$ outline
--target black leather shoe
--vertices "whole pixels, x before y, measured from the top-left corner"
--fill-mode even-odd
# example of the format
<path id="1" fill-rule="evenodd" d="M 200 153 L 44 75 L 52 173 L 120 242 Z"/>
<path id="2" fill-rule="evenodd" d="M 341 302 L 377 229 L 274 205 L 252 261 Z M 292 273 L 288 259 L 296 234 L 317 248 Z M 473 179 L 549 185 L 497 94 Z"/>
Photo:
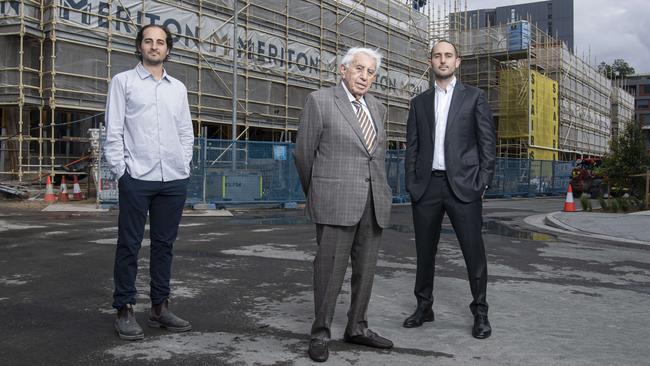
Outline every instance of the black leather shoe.
<path id="1" fill-rule="evenodd" d="M 345 342 L 350 343 L 358 344 L 370 347 L 385 349 L 389 349 L 393 347 L 393 342 L 385 338 L 380 336 L 369 329 L 366 329 L 366 334 L 362 334 L 354 336 L 351 336 L 346 333 L 344 334 L 344 338 Z"/>
<path id="2" fill-rule="evenodd" d="M 476 314 L 474 319 L 474 323 L 472 331 L 472 336 L 478 339 L 483 339 L 488 338 L 491 334 L 491 326 L 487 314 Z"/>
<path id="3" fill-rule="evenodd" d="M 329 356 L 328 342 L 322 339 L 313 338 L 315 339 L 311 339 L 308 352 L 309 356 L 313 361 L 318 362 L 326 362 Z"/>
<path id="4" fill-rule="evenodd" d="M 424 308 L 418 307 L 414 313 L 406 319 L 403 323 L 403 327 L 408 328 L 419 327 L 425 322 L 429 322 L 434 321 L 434 313 L 430 307 Z"/>

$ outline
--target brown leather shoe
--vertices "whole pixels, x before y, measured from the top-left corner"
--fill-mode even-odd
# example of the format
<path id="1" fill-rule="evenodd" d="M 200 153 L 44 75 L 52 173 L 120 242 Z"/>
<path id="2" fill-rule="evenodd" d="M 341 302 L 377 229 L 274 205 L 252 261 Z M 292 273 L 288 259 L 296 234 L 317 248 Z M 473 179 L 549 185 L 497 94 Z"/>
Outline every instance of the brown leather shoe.
<path id="1" fill-rule="evenodd" d="M 127 304 L 118 310 L 116 318 L 114 322 L 114 327 L 120 338 L 124 340 L 140 340 L 144 338 L 144 334 L 143 330 L 135 318 L 133 308 L 131 304 Z"/>
<path id="2" fill-rule="evenodd" d="M 165 328 L 174 332 L 181 332 L 190 331 L 192 328 L 191 324 L 187 321 L 178 317 L 169 310 L 168 305 L 168 300 L 166 300 L 161 304 L 153 305 L 150 311 L 147 324 L 151 327 L 160 328 Z"/>

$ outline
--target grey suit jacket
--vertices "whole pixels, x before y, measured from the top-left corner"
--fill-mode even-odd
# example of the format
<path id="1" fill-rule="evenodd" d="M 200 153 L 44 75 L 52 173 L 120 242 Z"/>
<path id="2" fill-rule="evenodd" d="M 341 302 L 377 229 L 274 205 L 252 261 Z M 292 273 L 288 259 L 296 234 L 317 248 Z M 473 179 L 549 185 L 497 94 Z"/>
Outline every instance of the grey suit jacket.
<path id="1" fill-rule="evenodd" d="M 446 174 L 450 185 L 456 197 L 465 202 L 470 202 L 480 199 L 493 177 L 496 158 L 496 136 L 491 112 L 483 91 L 477 88 L 457 82 L 452 97 L 447 122 L 444 145 Z M 435 89 L 431 88 L 412 99 L 407 124 L 407 147 L 405 167 L 406 187 L 411 196 L 412 202 L 417 202 L 422 196 L 429 182 L 432 168 L 435 134 Z"/>
<path id="2" fill-rule="evenodd" d="M 358 223 L 363 213 L 368 196 L 368 189 L 372 188 L 372 195 L 377 223 L 383 228 L 389 225 L 392 193 L 387 181 L 385 167 L 386 135 L 384 128 L 386 117 L 386 108 L 376 99 L 367 93 L 364 97 L 377 131 L 377 144 L 372 156 L 366 149 L 356 114 L 342 85 L 338 85 L 313 92 L 308 96 L 301 114 L 294 155 L 296 165 L 306 199 L 306 211 L 308 216 L 314 223 L 331 225 L 352 226 Z"/>

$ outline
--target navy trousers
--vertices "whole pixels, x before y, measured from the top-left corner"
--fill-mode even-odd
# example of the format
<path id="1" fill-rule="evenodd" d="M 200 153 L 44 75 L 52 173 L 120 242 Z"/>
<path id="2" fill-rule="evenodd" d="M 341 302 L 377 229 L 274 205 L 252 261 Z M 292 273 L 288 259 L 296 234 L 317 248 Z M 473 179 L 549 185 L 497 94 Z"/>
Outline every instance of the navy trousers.
<path id="1" fill-rule="evenodd" d="M 150 232 L 150 298 L 153 305 L 161 304 L 169 297 L 173 244 L 177 236 L 178 228 L 186 198 L 189 179 L 178 180 L 165 182 L 151 181 L 146 181 L 135 179 L 125 172 L 118 182 L 119 190 L 118 238 L 114 266 L 114 282 L 115 286 L 113 307 L 118 309 L 127 304 L 135 304 L 137 291 L 135 283 L 138 267 L 138 254 L 143 239 L 146 221 L 149 213 Z"/>

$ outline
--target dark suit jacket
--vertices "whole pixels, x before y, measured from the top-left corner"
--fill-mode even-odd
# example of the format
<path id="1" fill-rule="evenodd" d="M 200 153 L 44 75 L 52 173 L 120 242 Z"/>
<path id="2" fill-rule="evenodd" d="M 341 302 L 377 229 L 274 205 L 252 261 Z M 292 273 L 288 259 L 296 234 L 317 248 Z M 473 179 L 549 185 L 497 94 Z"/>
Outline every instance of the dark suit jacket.
<path id="1" fill-rule="evenodd" d="M 482 90 L 457 81 L 452 97 L 447 122 L 444 145 L 446 170 L 449 183 L 456 197 L 465 203 L 480 199 L 487 185 L 489 185 L 493 177 L 496 157 L 496 139 L 493 121 L 489 106 Z M 435 91 L 433 87 L 411 100 L 410 109 L 407 124 L 407 147 L 405 168 L 406 172 L 406 189 L 410 194 L 412 202 L 417 202 L 422 196 L 430 180 L 432 168 L 435 136 Z"/>
<path id="2" fill-rule="evenodd" d="M 372 95 L 366 94 L 364 97 L 377 131 L 377 144 L 371 155 L 364 144 L 360 126 L 353 107 L 340 82 L 338 85 L 313 92 L 309 95 L 301 114 L 294 155 L 296 166 L 306 198 L 306 213 L 314 223 L 331 225 L 352 226 L 358 223 L 364 211 L 368 197 L 368 191 L 371 187 L 376 220 L 380 227 L 384 228 L 388 226 L 392 201 L 392 192 L 387 182 L 385 167 L 386 137 L 384 126 L 386 119 L 386 108 Z"/>

